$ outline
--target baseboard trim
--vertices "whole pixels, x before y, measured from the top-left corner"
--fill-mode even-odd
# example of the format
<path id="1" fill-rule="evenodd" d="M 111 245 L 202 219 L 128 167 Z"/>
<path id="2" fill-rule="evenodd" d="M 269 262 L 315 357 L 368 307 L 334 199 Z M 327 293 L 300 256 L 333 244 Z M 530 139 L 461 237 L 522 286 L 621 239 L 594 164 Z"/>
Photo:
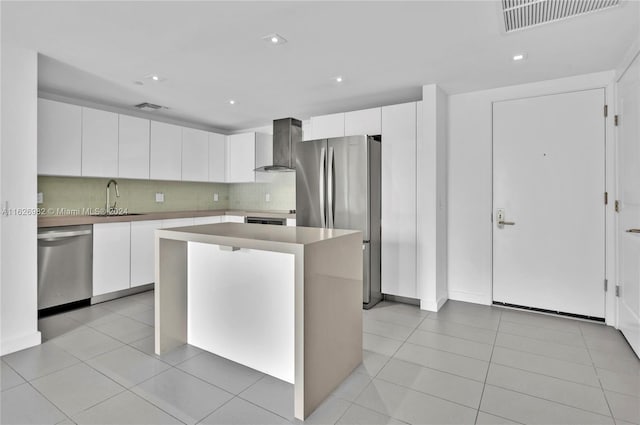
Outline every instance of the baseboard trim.
<path id="1" fill-rule="evenodd" d="M 449 299 L 456 301 L 459 301 L 472 303 L 486 305 L 492 305 L 493 300 L 492 300 L 490 295 L 460 291 L 453 291 L 449 290 Z"/>
<path id="2" fill-rule="evenodd" d="M 427 299 L 421 300 L 420 307 L 423 310 L 434 312 L 436 312 L 440 310 L 444 304 L 448 301 L 448 297 L 442 297 L 437 300 L 429 299 Z"/>
<path id="3" fill-rule="evenodd" d="M 40 331 L 33 332 L 34 333 L 7 340 L 2 340 L 0 344 L 0 356 L 2 356 L 41 344 L 41 340 L 42 340 Z"/>
<path id="4" fill-rule="evenodd" d="M 113 292 L 92 297 L 91 300 L 91 305 L 95 304 L 135 294 L 148 291 L 154 289 L 154 283 L 149 283 L 151 284 L 147 284 L 135 287 Z"/>
<path id="5" fill-rule="evenodd" d="M 384 300 L 401 303 L 418 306 L 420 305 L 420 300 L 418 299 L 407 297 L 400 296 L 396 295 L 384 294 L 383 297 Z"/>

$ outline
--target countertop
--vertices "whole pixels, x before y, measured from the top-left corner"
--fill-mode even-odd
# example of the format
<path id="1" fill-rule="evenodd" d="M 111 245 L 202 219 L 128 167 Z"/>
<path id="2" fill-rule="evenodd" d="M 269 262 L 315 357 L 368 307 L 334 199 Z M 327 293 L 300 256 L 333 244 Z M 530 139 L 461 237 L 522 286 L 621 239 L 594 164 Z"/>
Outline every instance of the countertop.
<path id="1" fill-rule="evenodd" d="M 145 213 L 141 213 L 134 215 L 111 215 L 107 216 L 89 215 L 80 215 L 38 216 L 38 227 L 49 227 L 79 225 L 118 222 L 127 222 L 149 220 L 158 220 L 197 217 L 204 217 L 222 215 L 253 216 L 271 218 L 284 218 L 295 219 L 296 215 L 287 211 L 267 211 L 245 210 L 198 210 L 194 211 L 153 212 Z"/>
<path id="2" fill-rule="evenodd" d="M 350 230 L 301 227 L 255 224 L 233 223 L 219 223 L 157 230 L 157 234 L 159 238 L 208 243 L 245 248 L 256 248 L 269 250 L 269 245 L 276 246 L 302 246 L 350 235 L 362 232 Z"/>

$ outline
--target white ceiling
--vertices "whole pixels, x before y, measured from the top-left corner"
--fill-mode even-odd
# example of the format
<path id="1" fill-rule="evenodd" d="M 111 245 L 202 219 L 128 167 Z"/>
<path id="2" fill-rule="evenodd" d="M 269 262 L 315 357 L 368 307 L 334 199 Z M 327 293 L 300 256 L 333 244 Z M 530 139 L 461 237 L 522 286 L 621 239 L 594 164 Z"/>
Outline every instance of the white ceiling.
<path id="1" fill-rule="evenodd" d="M 146 101 L 170 107 L 161 114 L 173 118 L 231 131 L 270 123 L 273 119 L 290 116 L 305 119 L 310 116 L 421 99 L 421 85 L 437 83 L 450 94 L 614 69 L 638 32 L 638 2 L 625 0 L 619 7 L 506 35 L 498 1 L 440 1 L 402 2 L 268 2 L 204 2 L 103 2 L 99 1 L 57 2 L 2 1 L 2 38 L 40 52 L 40 90 L 123 108 Z M 269 45 L 260 38 L 275 31 L 290 41 L 280 46 Z M 144 87 L 133 84 L 152 72 L 169 79 L 161 84 L 145 80 Z M 528 60 L 514 64 L 511 56 L 526 51 Z M 345 82 L 337 85 L 331 78 L 343 75 Z M 229 98 L 238 101 L 234 107 L 228 104 Z"/>

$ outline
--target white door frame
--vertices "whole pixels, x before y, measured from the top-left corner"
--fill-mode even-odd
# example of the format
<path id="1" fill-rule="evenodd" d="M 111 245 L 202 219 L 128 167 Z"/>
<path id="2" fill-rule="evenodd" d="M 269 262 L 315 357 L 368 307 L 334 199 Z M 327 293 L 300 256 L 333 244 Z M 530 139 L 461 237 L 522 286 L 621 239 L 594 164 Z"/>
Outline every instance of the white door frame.
<path id="1" fill-rule="evenodd" d="M 617 308 L 614 285 L 612 283 L 617 281 L 617 263 L 616 259 L 617 241 L 617 223 L 614 208 L 614 201 L 617 197 L 616 185 L 617 179 L 616 169 L 615 132 L 613 121 L 615 106 L 615 72 L 611 71 L 557 80 L 553 80 L 521 86 L 511 91 L 509 95 L 496 96 L 489 107 L 493 108 L 493 102 L 564 93 L 599 88 L 605 88 L 606 103 L 609 107 L 605 128 L 605 185 L 609 198 L 609 202 L 605 209 L 605 276 L 609 283 L 609 287 L 605 295 L 605 324 L 617 327 Z M 490 244 L 488 248 L 493 253 L 493 239 L 494 225 L 490 223 L 492 227 Z M 492 260 L 492 273 L 491 300 L 493 300 L 493 257 Z M 492 200 L 491 204 L 493 209 L 493 182 L 492 183 Z M 488 214 L 494 214 L 492 209 Z"/>

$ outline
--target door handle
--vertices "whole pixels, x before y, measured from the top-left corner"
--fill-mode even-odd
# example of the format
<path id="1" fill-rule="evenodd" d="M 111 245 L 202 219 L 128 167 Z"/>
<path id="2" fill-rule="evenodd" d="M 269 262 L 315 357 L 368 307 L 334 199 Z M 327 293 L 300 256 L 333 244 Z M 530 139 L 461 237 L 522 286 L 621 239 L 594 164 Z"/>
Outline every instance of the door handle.
<path id="1" fill-rule="evenodd" d="M 511 226 L 516 224 L 514 223 L 516 222 L 506 221 L 505 220 L 505 212 L 504 208 L 498 208 L 496 212 L 497 224 L 500 227 L 507 225 Z"/>
<path id="2" fill-rule="evenodd" d="M 326 227 L 333 228 L 334 226 L 334 215 L 335 211 L 334 206 L 334 187 L 335 183 L 334 156 L 334 148 L 329 146 L 329 154 L 328 163 L 329 171 L 327 172 L 328 200 L 328 226 Z"/>
<path id="3" fill-rule="evenodd" d="M 497 222 L 499 226 L 510 225 L 515 225 L 515 222 L 504 221 L 502 220 Z"/>
<path id="4" fill-rule="evenodd" d="M 319 191 L 320 211 L 322 227 L 327 227 L 326 223 L 325 210 L 325 176 L 326 156 L 326 152 L 324 146 L 321 150 L 320 170 L 319 175 Z"/>
<path id="5" fill-rule="evenodd" d="M 640 229 L 630 229 L 626 230 L 627 233 L 631 233 L 640 234 Z"/>

